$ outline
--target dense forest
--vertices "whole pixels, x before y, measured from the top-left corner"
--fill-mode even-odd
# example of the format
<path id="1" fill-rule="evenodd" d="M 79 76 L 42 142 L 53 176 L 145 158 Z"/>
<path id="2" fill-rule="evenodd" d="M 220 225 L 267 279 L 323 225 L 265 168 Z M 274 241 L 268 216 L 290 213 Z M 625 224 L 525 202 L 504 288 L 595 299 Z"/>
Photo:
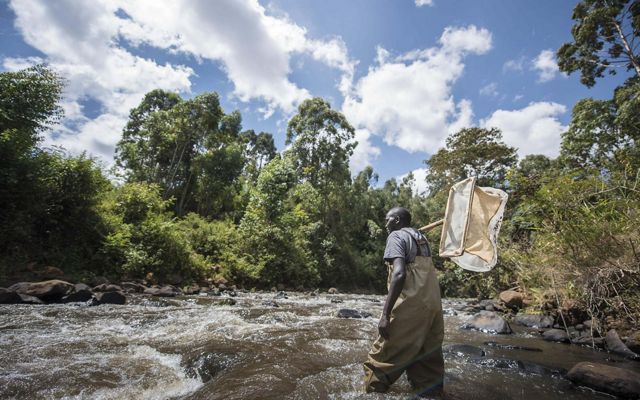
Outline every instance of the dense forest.
<path id="1" fill-rule="evenodd" d="M 354 127 L 322 97 L 305 100 L 287 124 L 287 149 L 278 153 L 271 134 L 245 129 L 239 112 L 222 110 L 217 93 L 204 93 L 189 99 L 161 90 L 150 91 L 132 112 L 116 147 L 115 166 L 108 171 L 89 155 L 70 155 L 62 149 L 42 147 L 42 135 L 64 116 L 60 105 L 65 80 L 41 64 L 21 71 L 0 73 L 0 281 L 8 282 L 30 269 L 53 265 L 78 282 L 104 275 L 111 280 L 142 279 L 174 283 L 209 282 L 267 289 L 276 286 L 300 290 L 319 287 L 382 292 L 386 285 L 386 269 L 381 259 L 385 242 L 384 215 L 390 207 L 401 205 L 411 209 L 414 227 L 442 218 L 450 184 L 475 175 L 480 185 L 504 189 L 510 197 L 501 233 L 499 264 L 489 273 L 467 273 L 445 259 L 436 259 L 444 295 L 489 297 L 504 289 L 517 288 L 527 294 L 529 307 L 538 309 L 551 302 L 576 304 L 596 317 L 613 317 L 621 324 L 640 327 L 640 83 L 640 58 L 625 38 L 639 39 L 640 5 L 636 2 L 583 1 L 574 10 L 573 41 L 558 49 L 558 61 L 561 71 L 581 73 L 581 83 L 592 87 L 608 73 L 625 72 L 629 78 L 607 100 L 583 99 L 575 104 L 568 129 L 562 136 L 560 155 L 555 159 L 533 154 L 518 160 L 517 149 L 504 144 L 500 130 L 467 127 L 449 136 L 444 147 L 426 159 L 428 192 L 419 195 L 412 192 L 413 176 L 380 182 L 371 166 L 356 174 L 349 169 L 349 158 L 355 148 Z M 438 230 L 429 233 L 434 249 L 439 241 Z M 631 31 L 618 36 L 619 27 Z"/>

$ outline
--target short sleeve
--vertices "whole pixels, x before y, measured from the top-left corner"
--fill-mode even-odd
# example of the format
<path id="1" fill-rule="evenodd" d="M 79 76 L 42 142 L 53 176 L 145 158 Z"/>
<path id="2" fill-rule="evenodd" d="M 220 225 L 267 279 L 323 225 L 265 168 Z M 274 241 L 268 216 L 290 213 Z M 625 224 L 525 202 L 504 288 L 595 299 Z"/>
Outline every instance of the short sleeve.
<path id="1" fill-rule="evenodd" d="M 384 260 L 389 262 L 396 258 L 401 258 L 406 259 L 406 244 L 402 237 L 400 236 L 399 231 L 395 231 L 390 233 L 387 239 L 386 245 L 384 253 Z"/>

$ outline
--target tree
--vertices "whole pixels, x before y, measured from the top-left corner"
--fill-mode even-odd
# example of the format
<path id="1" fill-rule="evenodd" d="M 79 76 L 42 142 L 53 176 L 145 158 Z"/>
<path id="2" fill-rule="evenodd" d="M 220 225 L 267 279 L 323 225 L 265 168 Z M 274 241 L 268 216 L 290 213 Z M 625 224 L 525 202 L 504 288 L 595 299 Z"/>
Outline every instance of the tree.
<path id="1" fill-rule="evenodd" d="M 487 129 L 481 128 L 465 128 L 447 138 L 445 148 L 441 149 L 424 162 L 428 165 L 428 171 L 426 179 L 431 195 L 435 195 L 439 191 L 444 190 L 454 183 L 471 176 L 477 177 L 479 185 L 486 186 L 504 187 L 507 170 L 516 165 L 517 159 L 516 149 L 503 143 L 501 131 L 496 128 Z"/>
<path id="2" fill-rule="evenodd" d="M 640 166 L 640 159 L 637 147 L 640 135 L 640 79 L 635 77 L 627 81 L 625 85 L 616 89 L 613 99 L 607 100 L 581 99 L 574 107 L 571 121 L 568 131 L 562 134 L 561 153 L 561 158 L 566 165 L 573 168 L 583 168 L 592 167 L 600 169 L 632 171 Z"/>
<path id="3" fill-rule="evenodd" d="M 313 186 L 325 191 L 332 185 L 343 185 L 349 182 L 350 178 L 348 160 L 356 145 L 353 141 L 355 130 L 341 113 L 331 109 L 330 104 L 321 98 L 312 98 L 304 101 L 298 108 L 298 112 L 288 123 L 286 144 L 292 144 L 291 152 L 296 163 L 297 170 L 302 178 L 309 181 Z"/>
<path id="4" fill-rule="evenodd" d="M 604 72 L 615 75 L 619 66 L 623 66 L 628 70 L 632 70 L 640 78 L 640 59 L 637 48 L 640 44 L 637 40 L 640 35 L 640 0 L 581 0 L 574 9 L 572 19 L 576 22 L 572 28 L 573 42 L 563 44 L 557 52 L 559 69 L 570 74 L 578 70 L 581 72 L 581 82 L 589 87 L 594 86 L 596 78 L 603 77 Z"/>

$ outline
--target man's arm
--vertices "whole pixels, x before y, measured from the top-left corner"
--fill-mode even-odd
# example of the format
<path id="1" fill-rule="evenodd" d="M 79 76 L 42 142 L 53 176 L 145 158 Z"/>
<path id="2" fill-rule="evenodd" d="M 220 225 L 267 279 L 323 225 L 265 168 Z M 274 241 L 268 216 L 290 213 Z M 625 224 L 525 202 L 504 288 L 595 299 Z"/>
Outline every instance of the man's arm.
<path id="1" fill-rule="evenodd" d="M 401 293 L 403 288 L 406 276 L 405 258 L 400 257 L 393 259 L 393 270 L 389 290 L 383 309 L 383 313 L 378 326 L 380 335 L 385 339 L 389 340 L 389 330 L 391 310 L 395 304 L 397 299 Z"/>

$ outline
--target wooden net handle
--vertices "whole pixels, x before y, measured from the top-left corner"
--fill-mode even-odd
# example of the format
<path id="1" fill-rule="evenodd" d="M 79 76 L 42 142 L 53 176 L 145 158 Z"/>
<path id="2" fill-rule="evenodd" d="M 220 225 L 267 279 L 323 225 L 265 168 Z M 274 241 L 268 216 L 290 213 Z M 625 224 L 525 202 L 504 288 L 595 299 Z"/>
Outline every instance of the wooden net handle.
<path id="1" fill-rule="evenodd" d="M 421 231 L 425 232 L 431 230 L 436 227 L 441 225 L 444 223 L 444 219 L 443 219 L 436 221 L 420 228 L 419 227 L 419 231 Z"/>

